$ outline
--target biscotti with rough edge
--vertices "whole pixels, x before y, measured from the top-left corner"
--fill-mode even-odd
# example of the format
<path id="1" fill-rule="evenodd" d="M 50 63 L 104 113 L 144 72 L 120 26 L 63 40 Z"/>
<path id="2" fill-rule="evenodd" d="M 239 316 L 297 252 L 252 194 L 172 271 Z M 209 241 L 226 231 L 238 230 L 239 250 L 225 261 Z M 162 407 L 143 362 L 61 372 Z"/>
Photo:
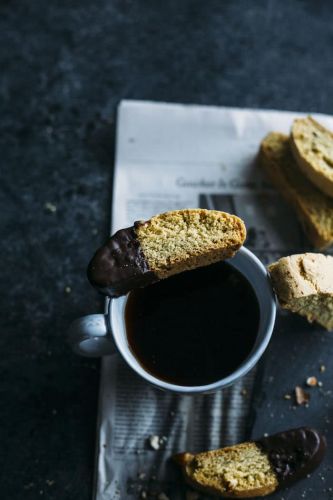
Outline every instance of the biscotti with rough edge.
<path id="1" fill-rule="evenodd" d="M 174 274 L 213 263 L 231 256 L 238 250 L 245 240 L 246 234 L 245 226 L 242 220 L 236 216 L 221 211 L 200 209 L 188 209 L 169 212 L 152 217 L 149 221 L 136 224 L 136 233 L 142 249 L 151 269 L 155 272 L 160 279 L 168 277 Z"/>
<path id="2" fill-rule="evenodd" d="M 193 455 L 189 453 L 185 453 L 175 457 L 176 462 L 182 467 L 184 478 L 189 485 L 205 493 L 216 496 L 228 498 L 248 498 L 268 495 L 276 490 L 278 486 L 278 480 L 271 467 L 268 458 L 255 443 L 248 442 L 234 446 Z"/>
<path id="3" fill-rule="evenodd" d="M 313 253 L 305 253 L 284 257 L 273 263 L 268 266 L 273 286 L 279 300 L 281 307 L 306 317 L 309 322 L 315 321 L 328 330 L 333 330 L 333 257 L 321 254 Z"/>
<path id="4" fill-rule="evenodd" d="M 317 188 L 328 196 L 333 197 L 333 136 L 332 132 L 325 128 L 311 117 L 300 119 L 296 119 L 293 123 L 291 130 L 290 143 L 293 155 L 300 169 L 304 174 Z"/>
<path id="5" fill-rule="evenodd" d="M 268 495 L 281 488 L 292 485 L 295 481 L 305 478 L 319 465 L 325 455 L 326 447 L 326 439 L 313 429 L 302 427 L 262 438 L 256 441 L 242 443 L 237 445 L 194 455 L 190 453 L 182 453 L 174 456 L 174 460 L 181 467 L 185 481 L 194 488 L 208 494 L 225 498 L 249 498 Z"/>
<path id="6" fill-rule="evenodd" d="M 232 257 L 244 242 L 246 235 L 246 229 L 243 221 L 236 216 L 216 210 L 194 209 L 184 209 L 159 214 L 144 222 L 136 222 L 132 227 L 120 230 L 107 241 L 95 254 L 88 267 L 88 277 L 91 283 L 103 293 L 112 296 L 118 296 L 128 293 L 131 289 L 142 287 L 181 272 L 204 266 Z"/>
<path id="7" fill-rule="evenodd" d="M 259 163 L 265 171 L 272 182 L 289 203 L 294 207 L 308 238 L 316 249 L 323 249 L 329 246 L 333 243 L 333 199 L 324 194 L 315 187 L 308 179 L 303 176 L 295 162 L 290 149 L 289 140 L 288 136 L 276 132 L 272 132 L 267 135 L 261 143 L 258 157 Z"/>

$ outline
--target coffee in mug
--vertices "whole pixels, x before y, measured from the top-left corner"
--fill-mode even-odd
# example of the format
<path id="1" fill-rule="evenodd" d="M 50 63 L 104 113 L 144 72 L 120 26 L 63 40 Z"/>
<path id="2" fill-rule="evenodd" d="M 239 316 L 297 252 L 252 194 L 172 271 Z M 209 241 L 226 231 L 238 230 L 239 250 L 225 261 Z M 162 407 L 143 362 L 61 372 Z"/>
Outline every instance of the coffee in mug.
<path id="1" fill-rule="evenodd" d="M 125 326 L 128 345 L 131 351 L 144 370 L 162 381 L 181 386 L 204 386 L 225 378 L 237 370 L 250 354 L 254 346 L 259 329 L 260 311 L 257 297 L 251 285 L 244 275 L 228 262 L 220 262 L 215 264 L 179 274 L 144 288 L 131 291 L 126 302 L 125 313 Z"/>
<path id="2" fill-rule="evenodd" d="M 202 394 L 225 388 L 236 382 L 254 367 L 264 352 L 272 335 L 276 312 L 275 296 L 265 267 L 253 253 L 243 246 L 232 259 L 207 267 L 183 273 L 129 294 L 108 300 L 105 314 L 93 314 L 79 318 L 72 323 L 69 332 L 69 338 L 74 351 L 85 356 L 108 356 L 119 352 L 127 364 L 143 379 L 161 389 L 183 394 Z"/>

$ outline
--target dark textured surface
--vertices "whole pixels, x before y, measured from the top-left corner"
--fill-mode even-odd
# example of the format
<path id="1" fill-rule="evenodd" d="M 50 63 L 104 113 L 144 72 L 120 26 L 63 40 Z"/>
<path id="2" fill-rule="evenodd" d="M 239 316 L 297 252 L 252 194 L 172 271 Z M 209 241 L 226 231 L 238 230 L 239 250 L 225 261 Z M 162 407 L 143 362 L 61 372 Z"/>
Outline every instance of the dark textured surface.
<path id="1" fill-rule="evenodd" d="M 323 461 L 318 470 L 307 479 L 282 492 L 272 495 L 272 500 L 287 500 L 310 499 L 333 500 L 333 402 L 332 379 L 333 340 L 332 332 L 328 332 L 314 324 L 310 325 L 304 318 L 281 311 L 278 316 L 271 342 L 260 364 L 261 375 L 258 379 L 259 384 L 253 406 L 255 416 L 252 437 L 257 438 L 264 433 L 272 434 L 290 428 L 294 428 L 301 425 L 315 428 L 323 434 L 327 441 L 327 450 Z M 299 386 L 310 395 L 310 399 L 308 405 L 297 405 L 295 395 L 295 386 Z M 313 387 L 306 386 L 307 377 L 316 377 L 320 385 Z"/>
<path id="2" fill-rule="evenodd" d="M 5 0 L 0 3 L 0 60 L 1 224 L 2 260 L 0 285 L 1 301 L 0 379 L 1 383 L 0 468 L 1 498 L 5 500 L 46 498 L 54 499 L 87 500 L 91 494 L 99 361 L 81 359 L 71 354 L 65 342 L 66 327 L 78 315 L 96 311 L 102 303 L 85 279 L 85 267 L 92 253 L 108 232 L 113 153 L 114 110 L 121 97 L 269 108 L 333 112 L 332 6 L 330 1 L 211 1 L 95 0 L 51 1 Z M 57 206 L 54 214 L 44 206 L 47 202 Z M 64 292 L 68 285 L 72 293 Z"/>

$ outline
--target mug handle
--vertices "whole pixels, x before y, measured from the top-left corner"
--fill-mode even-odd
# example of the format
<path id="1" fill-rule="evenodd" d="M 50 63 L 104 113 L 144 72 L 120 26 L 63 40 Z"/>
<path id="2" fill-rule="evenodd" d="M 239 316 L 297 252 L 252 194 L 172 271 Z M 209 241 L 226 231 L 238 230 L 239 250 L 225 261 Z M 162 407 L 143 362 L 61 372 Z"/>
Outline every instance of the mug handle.
<path id="1" fill-rule="evenodd" d="M 69 341 L 74 352 L 87 357 L 98 357 L 106 355 L 111 355 L 116 352 L 116 348 L 112 339 L 109 323 L 109 318 L 107 314 L 93 314 L 84 316 L 72 322 L 69 329 Z"/>

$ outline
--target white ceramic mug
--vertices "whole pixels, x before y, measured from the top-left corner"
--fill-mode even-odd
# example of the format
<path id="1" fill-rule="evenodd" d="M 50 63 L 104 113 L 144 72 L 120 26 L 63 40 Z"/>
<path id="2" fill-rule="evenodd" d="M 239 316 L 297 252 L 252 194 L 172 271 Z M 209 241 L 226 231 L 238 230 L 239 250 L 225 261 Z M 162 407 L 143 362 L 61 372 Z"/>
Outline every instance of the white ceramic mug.
<path id="1" fill-rule="evenodd" d="M 162 389 L 185 394 L 208 393 L 229 386 L 249 372 L 256 364 L 264 352 L 270 340 L 274 327 L 276 312 L 276 299 L 265 267 L 255 255 L 243 246 L 233 258 L 227 261 L 244 275 L 251 284 L 258 300 L 260 315 L 259 325 L 255 344 L 249 355 L 235 371 L 226 377 L 208 385 L 198 386 L 183 386 L 170 383 L 159 379 L 145 370 L 135 357 L 129 347 L 126 334 L 125 319 L 125 309 L 128 295 L 108 300 L 107 314 L 94 314 L 80 318 L 73 322 L 70 328 L 69 336 L 72 347 L 76 353 L 87 356 L 98 356 L 111 355 L 119 352 L 130 367 L 139 375 L 148 382 Z"/>

